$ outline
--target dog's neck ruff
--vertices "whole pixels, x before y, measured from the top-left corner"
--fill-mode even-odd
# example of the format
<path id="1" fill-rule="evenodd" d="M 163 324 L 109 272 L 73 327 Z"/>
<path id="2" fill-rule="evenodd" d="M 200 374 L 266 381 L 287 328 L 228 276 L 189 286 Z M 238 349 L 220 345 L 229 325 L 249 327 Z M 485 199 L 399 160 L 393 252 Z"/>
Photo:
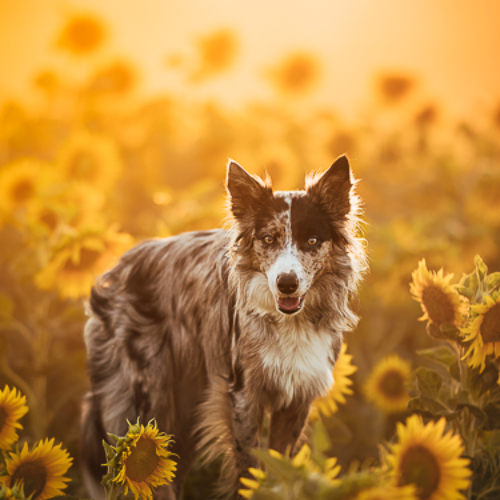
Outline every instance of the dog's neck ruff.
<path id="1" fill-rule="evenodd" d="M 326 393 L 333 384 L 333 371 L 334 363 L 333 348 L 334 338 L 331 331 L 322 330 L 316 331 L 309 329 L 310 325 L 302 321 L 296 321 L 292 320 L 279 323 L 266 338 L 258 354 L 261 360 L 263 369 L 267 374 L 267 378 L 275 384 L 273 388 L 278 393 L 278 400 L 275 404 L 279 407 L 288 407 L 295 398 L 309 401 Z"/>

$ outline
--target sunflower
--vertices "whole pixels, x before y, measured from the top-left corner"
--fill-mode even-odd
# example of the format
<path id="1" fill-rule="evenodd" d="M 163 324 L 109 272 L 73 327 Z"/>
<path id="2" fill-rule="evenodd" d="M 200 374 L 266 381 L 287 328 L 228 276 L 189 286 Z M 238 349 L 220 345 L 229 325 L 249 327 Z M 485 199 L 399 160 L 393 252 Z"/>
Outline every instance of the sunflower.
<path id="1" fill-rule="evenodd" d="M 8 386 L 5 386 L 4 390 L 0 392 L 0 450 L 10 450 L 12 444 L 18 440 L 16 429 L 23 429 L 23 426 L 17 422 L 28 412 L 28 408 L 26 405 L 26 397 L 17 392 L 16 388 L 10 390 Z"/>
<path id="2" fill-rule="evenodd" d="M 352 500 L 417 500 L 417 496 L 415 494 L 415 487 L 411 485 L 400 487 L 392 485 L 384 485 L 382 486 L 378 486 L 360 491 Z"/>
<path id="3" fill-rule="evenodd" d="M 106 66 L 100 69 L 94 76 L 90 85 L 90 91 L 98 93 L 124 95 L 133 89 L 137 81 L 137 71 L 131 64 L 124 60 L 115 60 Z"/>
<path id="4" fill-rule="evenodd" d="M 463 329 L 464 340 L 472 342 L 465 356 L 469 357 L 468 364 L 473 367 L 481 366 L 481 373 L 485 367 L 486 356 L 493 354 L 497 359 L 500 355 L 500 294 L 495 294 L 495 299 L 487 295 L 483 296 L 486 303 L 471 305 L 471 310 L 474 315 L 468 327 Z"/>
<path id="5" fill-rule="evenodd" d="M 338 411 L 338 403 L 345 404 L 346 402 L 345 395 L 349 395 L 353 394 L 351 387 L 353 383 L 349 376 L 357 371 L 357 367 L 351 364 L 352 359 L 352 355 L 346 354 L 347 344 L 343 343 L 340 354 L 336 362 L 333 372 L 334 383 L 326 396 L 318 398 L 313 402 L 309 419 L 314 420 L 320 418 L 320 414 L 329 417 Z"/>
<path id="6" fill-rule="evenodd" d="M 403 74 L 391 73 L 380 75 L 377 79 L 377 89 L 380 96 L 385 102 L 392 103 L 400 102 L 402 100 L 408 95 L 415 86 L 416 82 L 413 77 Z"/>
<path id="7" fill-rule="evenodd" d="M 88 295 L 96 277 L 114 265 L 118 257 L 132 245 L 132 238 L 128 233 L 118 233 L 115 227 L 111 227 L 104 231 L 85 231 L 73 237 L 66 237 L 54 250 L 48 263 L 40 272 L 35 275 L 35 282 L 38 287 L 45 290 L 58 289 L 61 297 L 75 299 Z"/>
<path id="8" fill-rule="evenodd" d="M 35 160 L 29 159 L 19 160 L 0 168 L 0 215 L 10 215 L 17 210 L 24 207 L 28 201 L 36 197 L 39 193 L 41 185 L 43 185 L 45 179 L 44 170 L 45 165 Z M 42 174 L 42 183 L 40 177 Z"/>
<path id="9" fill-rule="evenodd" d="M 121 469 L 114 481 L 125 487 L 125 495 L 129 490 L 134 494 L 136 499 L 142 498 L 153 499 L 153 494 L 152 488 L 168 484 L 173 480 L 176 463 L 168 458 L 173 453 L 166 451 L 171 441 L 171 436 L 159 432 L 156 423 L 151 422 L 145 427 L 139 424 L 131 425 L 127 434 L 128 444 L 121 457 Z"/>
<path id="10" fill-rule="evenodd" d="M 398 423 L 397 430 L 398 442 L 390 447 L 390 452 L 385 459 L 392 470 L 392 475 L 395 485 L 400 486 L 415 484 L 418 500 L 466 500 L 458 491 L 469 487 L 471 472 L 467 466 L 470 461 L 460 457 L 464 449 L 460 435 L 452 435 L 451 431 L 445 434 L 446 419 L 442 418 L 436 422 L 430 422 L 424 426 L 422 419 L 419 415 L 413 415 L 406 420 L 406 425 Z"/>
<path id="11" fill-rule="evenodd" d="M 63 180 L 65 180 L 89 184 L 94 187 L 106 190 L 113 186 L 119 177 L 122 171 L 122 164 L 115 144 L 105 137 L 85 131 L 81 131 L 74 134 L 64 145 L 61 149 L 57 162 Z"/>
<path id="12" fill-rule="evenodd" d="M 410 285 L 410 291 L 414 299 L 420 303 L 424 314 L 419 320 L 423 321 L 427 320 L 439 327 L 443 324 L 453 324 L 458 326 L 462 324 L 466 318 L 468 313 L 468 306 L 465 298 L 458 294 L 455 285 L 450 285 L 449 282 L 453 278 L 453 274 L 443 275 L 443 268 L 437 272 L 428 270 L 424 258 L 419 263 L 418 267 L 412 274 L 413 281 Z"/>
<path id="13" fill-rule="evenodd" d="M 231 68 L 235 61 L 238 51 L 238 41 L 233 31 L 226 29 L 221 29 L 199 39 L 198 42 L 198 55 L 199 59 L 198 66 L 191 76 L 191 81 L 196 82 L 201 81 L 224 72 Z"/>
<path id="14" fill-rule="evenodd" d="M 71 465 L 73 460 L 65 450 L 61 449 L 61 444 L 54 446 L 54 439 L 41 441 L 30 451 L 26 442 L 21 452 L 10 453 L 10 457 L 6 459 L 6 467 L 7 475 L 0 478 L 0 482 L 3 481 L 7 487 L 12 487 L 18 484 L 22 483 L 24 487 L 24 492 L 26 499 L 31 495 L 32 500 L 45 500 L 62 494 L 62 489 L 66 488 L 66 483 L 71 480 L 64 475 Z"/>
<path id="15" fill-rule="evenodd" d="M 283 60 L 275 70 L 270 74 L 275 87 L 280 92 L 286 95 L 293 96 L 303 95 L 308 93 L 315 87 L 319 80 L 320 76 L 320 66 L 318 60 L 312 55 L 308 53 L 299 52 L 291 54 Z"/>
<path id="16" fill-rule="evenodd" d="M 63 28 L 58 39 L 58 45 L 74 55 L 81 56 L 89 54 L 93 52 L 102 45 L 107 35 L 106 28 L 100 19 L 91 14 L 83 13 L 74 15 Z"/>
<path id="17" fill-rule="evenodd" d="M 389 413 L 396 412 L 400 412 L 406 410 L 409 399 L 409 394 L 405 386 L 412 378 L 412 371 L 409 363 L 404 361 L 397 355 L 391 355 L 381 360 L 373 369 L 365 384 L 364 391 L 367 398 L 375 403 L 376 406 Z"/>

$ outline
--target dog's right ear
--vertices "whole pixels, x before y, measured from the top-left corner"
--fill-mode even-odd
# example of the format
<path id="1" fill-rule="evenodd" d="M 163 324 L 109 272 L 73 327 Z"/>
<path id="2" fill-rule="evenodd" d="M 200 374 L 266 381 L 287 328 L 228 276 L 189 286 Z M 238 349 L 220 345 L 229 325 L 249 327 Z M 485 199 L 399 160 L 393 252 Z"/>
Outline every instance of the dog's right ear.
<path id="1" fill-rule="evenodd" d="M 272 191 L 271 187 L 267 185 L 258 177 L 250 174 L 234 160 L 229 159 L 227 167 L 226 187 L 230 198 L 230 205 L 231 211 L 234 217 L 239 220 L 252 215 L 253 211 L 260 206 L 264 208 L 272 200 Z"/>

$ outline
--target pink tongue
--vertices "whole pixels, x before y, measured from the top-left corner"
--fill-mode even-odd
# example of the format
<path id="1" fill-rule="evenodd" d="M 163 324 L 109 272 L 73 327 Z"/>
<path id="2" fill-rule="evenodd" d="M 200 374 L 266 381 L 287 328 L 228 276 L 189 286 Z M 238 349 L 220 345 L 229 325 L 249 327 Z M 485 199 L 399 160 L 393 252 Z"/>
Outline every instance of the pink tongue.
<path id="1" fill-rule="evenodd" d="M 294 311 L 299 308 L 300 302 L 300 297 L 295 298 L 293 297 L 280 297 L 278 301 L 279 307 L 284 310 L 289 311 Z"/>

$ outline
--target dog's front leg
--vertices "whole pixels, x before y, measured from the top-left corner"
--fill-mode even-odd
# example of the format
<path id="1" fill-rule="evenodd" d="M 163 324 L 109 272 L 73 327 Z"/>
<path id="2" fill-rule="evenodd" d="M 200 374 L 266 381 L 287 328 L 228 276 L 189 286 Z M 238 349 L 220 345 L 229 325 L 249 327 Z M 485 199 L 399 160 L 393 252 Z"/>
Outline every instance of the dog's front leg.
<path id="1" fill-rule="evenodd" d="M 236 489 L 243 486 L 239 481 L 239 477 L 248 477 L 253 478 L 247 470 L 251 467 L 258 467 L 258 460 L 251 454 L 251 450 L 259 446 L 260 442 L 260 430 L 262 425 L 263 415 L 263 408 L 259 403 L 257 397 L 252 395 L 243 388 L 241 390 L 231 393 L 233 406 L 234 430 L 235 449 L 234 454 L 235 461 L 234 466 L 237 474 L 236 481 Z M 241 499 L 242 497 L 235 493 L 233 499 Z"/>
<path id="2" fill-rule="evenodd" d="M 283 454 L 289 446 L 291 448 L 290 452 L 292 457 L 297 452 L 296 445 L 305 426 L 309 412 L 310 403 L 296 400 L 292 402 L 289 406 L 273 412 L 271 416 L 270 427 L 269 448 L 277 451 Z"/>

